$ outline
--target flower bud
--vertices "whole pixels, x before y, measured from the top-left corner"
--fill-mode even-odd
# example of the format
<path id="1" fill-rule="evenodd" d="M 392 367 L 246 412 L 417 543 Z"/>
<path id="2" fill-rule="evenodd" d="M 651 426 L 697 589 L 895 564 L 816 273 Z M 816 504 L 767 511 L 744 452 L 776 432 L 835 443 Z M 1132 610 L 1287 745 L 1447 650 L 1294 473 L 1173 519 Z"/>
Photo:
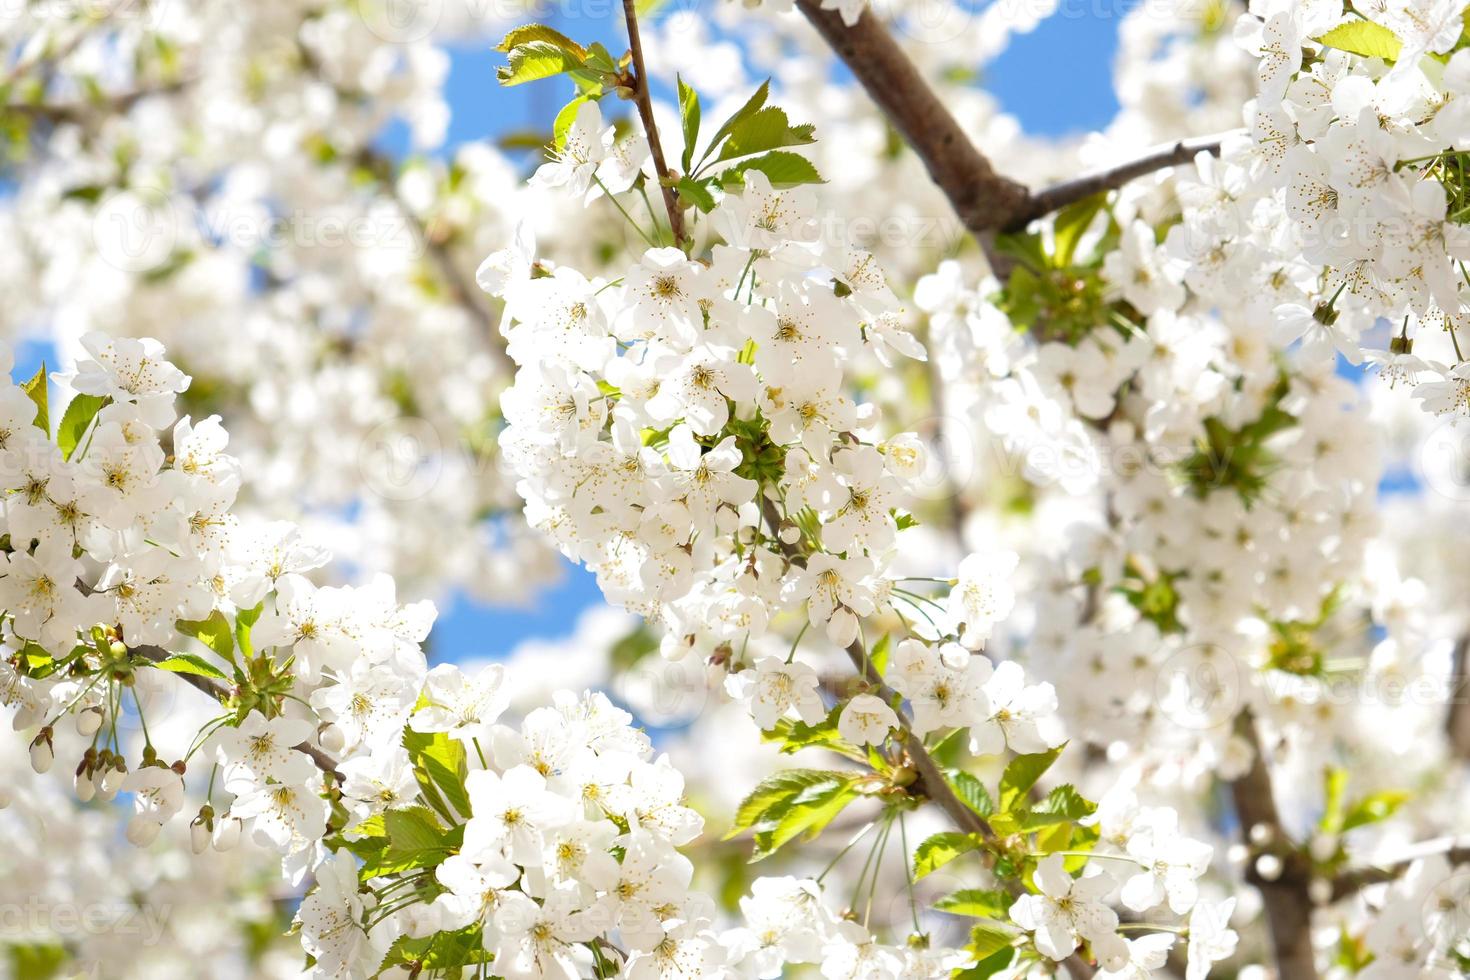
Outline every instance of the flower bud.
<path id="1" fill-rule="evenodd" d="M 190 832 L 191 848 L 195 854 L 200 854 L 209 846 L 211 837 L 214 830 L 214 812 L 213 807 L 206 803 L 201 808 L 198 814 L 190 825 Z"/>
<path id="2" fill-rule="evenodd" d="M 342 752 L 345 746 L 345 736 L 339 727 L 333 724 L 326 724 L 321 730 L 319 737 L 319 742 L 323 750 L 332 755 L 336 755 Z"/>
<path id="3" fill-rule="evenodd" d="M 215 824 L 212 841 L 215 850 L 221 852 L 229 851 L 237 845 L 241 834 L 242 824 L 238 818 L 231 816 L 227 816 Z"/>
<path id="4" fill-rule="evenodd" d="M 105 799 L 110 799 L 120 790 L 127 773 L 127 766 L 119 757 L 114 757 L 111 765 L 103 776 L 99 790 Z"/>
<path id="5" fill-rule="evenodd" d="M 74 777 L 74 790 L 79 801 L 83 803 L 89 802 L 96 796 L 96 785 L 90 770 L 80 767 Z"/>
<path id="6" fill-rule="evenodd" d="M 32 742 L 30 748 L 30 759 L 33 769 L 39 774 L 43 774 L 49 771 L 54 761 L 54 751 L 52 743 L 52 730 L 48 727 L 42 729 Z"/>
<path id="7" fill-rule="evenodd" d="M 129 842 L 138 847 L 145 847 L 153 843 L 159 835 L 162 824 L 151 817 L 139 814 L 129 821 L 126 831 L 126 836 Z"/>
<path id="8" fill-rule="evenodd" d="M 100 729 L 104 718 L 102 709 L 98 707 L 91 707 L 77 713 L 75 721 L 77 733 L 84 737 L 90 737 Z"/>

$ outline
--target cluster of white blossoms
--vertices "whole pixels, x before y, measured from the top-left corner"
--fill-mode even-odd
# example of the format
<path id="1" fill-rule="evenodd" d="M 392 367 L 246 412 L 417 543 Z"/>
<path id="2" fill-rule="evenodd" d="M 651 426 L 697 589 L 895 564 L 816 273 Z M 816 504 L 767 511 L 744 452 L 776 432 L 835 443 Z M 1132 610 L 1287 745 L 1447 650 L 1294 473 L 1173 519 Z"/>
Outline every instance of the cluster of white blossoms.
<path id="1" fill-rule="evenodd" d="M 216 755 L 205 801 L 190 827 L 194 849 L 231 850 L 244 831 L 282 856 L 283 873 L 293 885 L 312 873 L 318 884 L 297 915 L 314 976 L 367 977 L 388 966 L 492 955 L 503 977 L 580 976 L 612 933 L 628 976 L 663 976 L 660 957 L 687 957 L 710 934 L 709 916 L 688 889 L 692 867 L 675 849 L 699 835 L 703 819 L 682 804 L 683 779 L 604 695 L 563 695 L 513 726 L 495 724 L 507 706 L 500 666 L 467 678 L 452 664 L 428 670 L 421 647 L 435 614 L 429 602 L 400 606 L 386 577 L 365 588 L 317 587 L 304 575 L 328 560 L 287 525 L 243 523 L 229 512 L 241 475 L 218 420 L 174 420 L 174 399 L 189 383 L 153 341 L 87 339 L 91 357 L 56 380 L 76 392 L 52 432 L 46 375 L 3 390 L 6 570 L 0 578 L 8 654 L 0 670 L 0 692 L 18 728 L 36 728 L 30 759 L 38 772 L 51 769 L 57 745 L 78 741 L 75 786 L 82 800 L 128 793 L 134 813 L 126 836 L 146 847 L 185 806 L 185 780 Z M 139 692 L 138 672 L 160 669 L 194 679 L 219 703 L 186 750 L 153 742 L 147 726 L 167 723 Z M 133 759 L 118 724 L 134 716 L 143 729 L 141 760 Z M 472 929 L 473 940 L 454 948 L 442 937 Z M 61 739 L 55 726 L 72 717 L 78 738 Z M 195 638 L 200 652 L 172 652 Z M 215 788 L 231 801 L 214 809 Z"/>
<path id="2" fill-rule="evenodd" d="M 679 98 L 650 108 L 677 172 L 661 174 L 643 137 L 603 118 L 611 93 L 636 96 L 644 68 L 538 27 L 505 44 L 509 74 L 565 70 L 578 86 L 530 186 L 488 145 L 400 167 L 371 148 L 387 118 L 411 116 L 419 147 L 438 142 L 445 59 L 431 43 L 376 37 L 368 5 L 299 4 L 262 13 L 208 2 L 95 25 L 29 11 L 3 34 L 19 42 L 5 145 L 34 151 L 0 217 L 20 245 L 0 264 L 10 332 L 49 319 L 78 368 L 56 379 L 77 397 L 53 411 L 44 376 L 1 395 L 6 506 L 3 693 L 42 770 L 58 758 L 81 800 L 119 800 L 132 842 L 161 851 L 182 834 L 242 859 L 242 832 L 282 858 L 289 887 L 313 883 L 298 916 L 310 972 L 320 976 L 773 977 L 811 963 L 827 978 L 1089 974 L 1119 980 L 1260 960 L 1271 932 L 1282 980 L 1331 975 L 1451 977 L 1466 969 L 1454 860 L 1401 860 L 1407 841 L 1461 831 L 1470 728 L 1452 698 L 1466 674 L 1462 513 L 1423 493 L 1375 509 L 1381 432 L 1402 445 L 1435 423 L 1403 420 L 1386 385 L 1365 400 L 1337 364 L 1366 358 L 1435 413 L 1465 415 L 1470 379 L 1460 346 L 1465 284 L 1464 11 L 1451 2 L 1265 3 L 1208 2 L 1138 7 L 1121 24 L 1120 115 L 1099 138 L 1063 144 L 1027 138 L 969 78 L 1046 6 L 995 6 L 958 20 L 838 3 L 845 19 L 890 19 L 934 91 L 1002 171 L 1055 180 L 1204 126 L 1254 124 L 1212 156 L 1141 178 L 992 244 L 986 270 L 933 185 L 847 75 L 816 70 L 800 16 L 670 13 L 644 32 L 648 61 Z M 654 626 L 596 651 L 623 670 L 628 648 L 657 664 L 608 684 L 639 715 L 673 671 L 707 709 L 686 732 L 647 737 L 603 694 L 565 695 L 512 720 L 505 673 L 428 667 L 422 650 L 434 613 L 397 597 L 456 585 L 490 596 L 520 594 L 545 576 L 552 554 L 524 524 L 595 572 L 606 596 Z M 725 802 L 777 872 L 753 881 L 706 842 L 687 797 Z M 945 438 L 995 446 L 937 508 L 927 423 L 942 417 Z M 209 722 L 179 742 L 153 692 L 187 681 L 211 693 Z M 141 200 L 169 249 L 120 255 L 107 220 Z M 293 525 L 250 520 L 306 508 L 308 530 L 346 523 L 336 566 Z M 376 237 L 339 248 L 300 239 L 337 214 Z M 157 332 L 195 384 L 149 343 L 87 335 L 103 325 L 111 336 Z M 656 210 L 667 186 L 689 234 L 672 234 Z M 690 891 L 709 855 L 721 902 Z M 736 111 L 703 145 L 693 79 L 707 120 Z M 838 769 L 771 769 L 778 752 Z M 823 122 L 821 144 L 785 114 Z"/>
<path id="3" fill-rule="evenodd" d="M 1299 340 L 1304 353 L 1330 362 L 1338 353 L 1356 363 L 1365 357 L 1392 384 L 1406 384 L 1428 412 L 1460 418 L 1470 414 L 1470 370 L 1463 355 L 1470 248 L 1463 145 L 1470 139 L 1470 53 L 1465 50 L 1463 9 L 1455 4 L 1392 0 L 1353 10 L 1337 4 L 1253 3 L 1237 25 L 1236 36 L 1258 58 L 1259 92 L 1250 111 L 1252 152 L 1221 171 L 1221 204 L 1210 217 L 1191 226 L 1195 257 L 1206 255 L 1222 282 L 1237 282 L 1246 267 L 1280 266 L 1294 285 L 1275 294 L 1271 317 L 1281 343 Z M 1367 336 L 1381 318 L 1392 324 L 1388 336 Z M 1275 232 L 1258 245 L 1252 232 L 1275 224 Z"/>
<path id="4" fill-rule="evenodd" d="M 565 266 L 550 268 L 529 256 L 492 255 L 480 278 L 506 298 L 508 349 L 521 368 L 502 401 L 508 424 L 500 446 L 518 476 L 531 522 L 595 572 L 606 597 L 662 626 L 665 656 L 717 656 L 764 728 L 792 708 L 810 723 L 825 715 L 813 667 L 793 657 L 744 662 L 740 653 L 782 613 L 797 612 L 841 648 L 858 641 L 861 619 L 890 608 L 923 626 L 930 641 L 948 635 L 979 649 L 1014 601 L 1006 580 L 1014 554 L 974 555 L 962 565 L 945 604 L 905 589 L 887 570 L 907 524 L 905 488 L 926 466 L 922 444 L 910 433 L 882 439 L 875 409 L 848 397 L 843 364 L 868 348 L 881 359 L 925 356 L 914 337 L 897 324 L 898 303 L 868 252 L 824 245 L 815 235 L 815 203 L 809 190 L 774 190 L 765 174 L 751 170 L 740 193 L 728 193 L 710 216 L 722 239 L 704 263 L 673 247 L 652 247 L 616 281 L 592 280 Z M 560 162 L 544 165 L 539 175 L 581 190 L 612 136 L 578 129 L 601 118 L 582 107 Z M 913 688 L 943 684 L 952 667 L 918 641 L 905 671 Z M 1001 710 L 976 689 L 945 707 L 945 726 L 983 724 Z M 889 708 L 871 698 L 848 706 L 850 731 L 858 731 L 857 711 L 871 711 L 861 743 L 880 742 L 897 720 Z M 1020 694 L 1010 675 L 996 680 L 1009 696 Z M 991 664 L 975 656 L 968 675 Z"/>

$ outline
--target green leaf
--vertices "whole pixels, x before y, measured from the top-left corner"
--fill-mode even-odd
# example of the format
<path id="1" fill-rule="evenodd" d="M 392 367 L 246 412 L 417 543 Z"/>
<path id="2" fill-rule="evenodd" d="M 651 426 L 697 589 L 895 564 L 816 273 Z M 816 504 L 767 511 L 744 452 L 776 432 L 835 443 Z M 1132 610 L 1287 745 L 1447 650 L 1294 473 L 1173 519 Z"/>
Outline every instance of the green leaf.
<path id="1" fill-rule="evenodd" d="M 700 102 L 697 92 L 683 82 L 682 77 L 676 75 L 684 148 L 682 159 L 682 169 L 687 174 L 691 171 L 693 154 L 700 130 L 701 114 Z"/>
<path id="2" fill-rule="evenodd" d="M 810 787 L 768 809 L 756 826 L 753 851 L 750 861 L 754 863 L 774 853 L 786 844 L 799 837 L 809 840 L 814 839 L 856 797 L 851 776 L 842 780 Z"/>
<path id="3" fill-rule="evenodd" d="M 719 174 L 718 181 L 723 188 L 743 183 L 747 172 L 754 170 L 765 174 L 775 189 L 825 182 L 812 163 L 804 157 L 792 152 L 776 150 L 741 162 Z"/>
<path id="4" fill-rule="evenodd" d="M 56 435 L 57 445 L 65 458 L 70 459 L 82 438 L 100 410 L 112 401 L 110 397 L 78 394 L 71 401 L 65 410 Z"/>
<path id="5" fill-rule="evenodd" d="M 1319 821 L 1320 829 L 1328 833 L 1337 833 L 1341 831 L 1345 810 L 1345 797 L 1348 775 L 1345 769 L 1335 766 L 1324 767 L 1324 811 Z"/>
<path id="6" fill-rule="evenodd" d="M 1002 890 L 962 889 L 940 899 L 933 904 L 935 909 L 953 914 L 988 919 L 1004 919 L 1015 900 L 1010 894 Z"/>
<path id="7" fill-rule="evenodd" d="M 885 674 L 891 654 L 892 644 L 890 634 L 885 633 L 873 646 L 868 655 L 869 661 L 874 671 L 880 676 Z"/>
<path id="8" fill-rule="evenodd" d="M 978 961 L 973 967 L 955 973 L 954 980 L 986 980 L 1008 967 L 1015 955 L 1015 950 L 1011 943 L 1014 937 L 1009 933 L 1001 929 L 986 929 L 982 938 L 972 938 L 969 948 L 976 954 Z M 988 953 L 981 955 L 983 949 L 990 949 Z"/>
<path id="9" fill-rule="evenodd" d="M 1356 802 L 1347 812 L 1341 825 L 1344 832 L 1366 825 L 1384 820 L 1393 815 L 1402 804 L 1409 799 L 1411 794 L 1401 791 L 1388 790 L 1371 794 Z"/>
<path id="10" fill-rule="evenodd" d="M 421 790 L 426 798 L 440 813 L 453 822 L 471 814 L 471 806 L 465 787 L 465 780 L 468 770 L 466 751 L 462 743 L 442 732 L 422 733 L 409 729 L 404 732 L 403 745 L 408 752 Z"/>
<path id="11" fill-rule="evenodd" d="M 762 741 L 781 742 L 780 751 L 784 754 L 791 754 L 808 747 L 827 747 L 851 756 L 856 756 L 856 748 L 842 741 L 838 729 L 838 721 L 841 710 L 841 704 L 831 710 L 825 719 L 813 725 L 794 719 L 780 719 L 773 728 L 761 733 Z"/>
<path id="12" fill-rule="evenodd" d="M 175 673 L 196 675 L 224 681 L 228 680 L 225 674 L 207 661 L 197 655 L 186 653 L 174 653 L 164 660 L 150 663 L 157 668 Z"/>
<path id="13" fill-rule="evenodd" d="M 1370 58 L 1379 58 L 1389 62 L 1397 60 L 1402 47 L 1401 41 L 1391 30 L 1369 20 L 1356 19 L 1340 25 L 1318 38 L 1321 43 L 1329 47 Z"/>
<path id="14" fill-rule="evenodd" d="M 587 47 L 586 56 L 587 67 L 599 73 L 616 73 L 620 71 L 619 59 L 615 59 L 601 43 L 594 42 Z"/>
<path id="15" fill-rule="evenodd" d="M 197 639 L 220 657 L 232 663 L 235 663 L 233 635 L 233 628 L 221 611 L 215 609 L 207 619 L 200 621 L 179 620 L 175 625 L 179 632 Z"/>
<path id="16" fill-rule="evenodd" d="M 680 178 L 675 186 L 681 198 L 688 200 L 703 213 L 709 213 L 715 208 L 716 202 L 709 188 L 712 181 L 706 180 L 699 180 L 685 176 Z"/>
<path id="17" fill-rule="evenodd" d="M 1019 755 L 1008 764 L 1000 782 L 1000 808 L 1004 813 L 1017 808 L 1017 803 L 1024 803 L 1027 794 L 1043 774 L 1047 771 L 1060 755 L 1064 747 L 1065 743 L 1047 752 L 1024 755 Z"/>
<path id="18" fill-rule="evenodd" d="M 948 773 L 949 781 L 957 796 L 970 809 L 982 818 L 988 818 L 995 812 L 995 805 L 986 788 L 974 775 L 961 770 L 953 770 Z"/>
<path id="19" fill-rule="evenodd" d="M 595 101 L 592 97 L 585 95 L 579 95 L 564 106 L 555 117 L 553 125 L 553 144 L 559 150 L 564 149 L 567 134 L 576 117 L 581 105 L 589 101 Z"/>
<path id="20" fill-rule="evenodd" d="M 34 418 L 34 424 L 49 436 L 48 393 L 46 374 L 46 366 L 44 360 L 36 374 L 28 381 L 21 385 L 22 390 L 28 395 L 37 408 Z"/>
<path id="21" fill-rule="evenodd" d="M 724 839 L 729 840 L 760 822 L 766 813 L 774 807 L 783 804 L 809 789 L 849 781 L 852 774 L 839 771 L 802 769 L 782 770 L 768 777 L 755 787 L 740 804 L 730 831 L 726 835 Z"/>
<path id="22" fill-rule="evenodd" d="M 405 851 L 442 847 L 444 831 L 431 811 L 424 807 L 416 807 L 386 811 L 383 816 L 384 827 L 391 847 Z"/>
<path id="23" fill-rule="evenodd" d="M 1054 247 L 1052 262 L 1057 269 L 1072 266 L 1077 244 L 1103 206 L 1106 199 L 1106 193 L 1098 193 L 1068 206 L 1057 214 L 1053 228 Z"/>
<path id="24" fill-rule="evenodd" d="M 1055 825 L 1079 820 L 1093 813 L 1096 805 L 1082 797 L 1072 785 L 1064 784 L 1053 789 L 1046 799 L 1034 807 L 1005 815 L 1014 819 L 1016 826 L 1004 829 L 998 824 L 996 828 L 997 833 L 1031 832 Z"/>
<path id="25" fill-rule="evenodd" d="M 914 856 L 914 873 L 916 878 L 922 878 L 964 854 L 977 849 L 982 846 L 984 840 L 977 835 L 957 832 L 941 832 L 930 837 L 919 844 Z"/>
<path id="26" fill-rule="evenodd" d="M 237 611 L 235 627 L 235 641 L 242 655 L 247 658 L 255 656 L 250 635 L 253 626 L 263 612 L 263 601 L 250 609 Z"/>
<path id="27" fill-rule="evenodd" d="M 792 127 L 784 110 L 776 106 L 767 106 L 740 119 L 731 129 L 730 134 L 715 160 L 717 163 L 784 147 L 814 143 L 813 133 L 814 129 L 809 123 Z"/>
<path id="28" fill-rule="evenodd" d="M 516 48 L 529 43 L 538 42 L 552 45 L 573 54 L 579 62 L 587 60 L 587 50 L 564 35 L 550 27 L 540 24 L 529 24 L 514 28 L 505 36 L 495 50 L 502 53 L 510 53 Z"/>
<path id="29" fill-rule="evenodd" d="M 532 41 L 517 46 L 508 53 L 509 64 L 497 68 L 497 79 L 502 86 L 513 86 L 550 77 L 580 69 L 584 66 L 584 57 L 573 51 L 545 41 Z"/>
<path id="30" fill-rule="evenodd" d="M 742 107 L 725 120 L 715 134 L 700 160 L 701 166 L 711 152 L 715 151 L 730 134 L 743 120 L 761 109 L 765 103 L 769 93 L 769 79 L 762 83 L 751 97 Z"/>

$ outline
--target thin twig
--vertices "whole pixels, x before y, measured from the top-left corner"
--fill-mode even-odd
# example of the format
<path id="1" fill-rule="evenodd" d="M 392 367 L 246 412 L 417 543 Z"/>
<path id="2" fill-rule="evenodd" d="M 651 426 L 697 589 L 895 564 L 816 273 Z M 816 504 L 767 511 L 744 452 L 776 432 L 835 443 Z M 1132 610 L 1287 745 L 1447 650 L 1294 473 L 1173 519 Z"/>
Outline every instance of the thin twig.
<path id="1" fill-rule="evenodd" d="M 1153 148 L 1134 159 L 1069 180 L 1030 194 L 1026 207 L 1007 224 L 1006 229 L 1012 231 L 1022 230 L 1031 221 L 1045 216 L 1101 192 L 1119 189 L 1133 180 L 1159 170 L 1191 162 L 1202 152 L 1217 156 L 1225 139 L 1245 133 L 1242 128 L 1214 135 L 1180 140 Z"/>
<path id="2" fill-rule="evenodd" d="M 1102 190 L 1115 189 L 1140 176 L 1193 159 L 1199 152 L 1218 152 L 1221 139 L 1230 134 L 1183 140 L 1149 151 L 1135 160 L 1036 192 L 999 173 L 968 136 L 871 8 L 864 11 L 855 25 L 847 26 L 836 11 L 822 9 L 818 0 L 796 0 L 802 12 L 847 66 L 925 165 L 932 180 L 946 196 L 958 217 L 996 264 L 993 243 L 995 234 L 1024 228 L 1028 222 Z"/>
<path id="3" fill-rule="evenodd" d="M 1397 880 L 1417 861 L 1434 856 L 1443 856 L 1450 867 L 1470 863 L 1470 837 L 1442 837 L 1415 844 L 1369 866 L 1345 871 L 1332 880 L 1332 902 L 1350 897 L 1365 887 Z"/>
<path id="4" fill-rule="evenodd" d="M 129 111 L 137 102 L 152 96 L 176 94 L 192 84 L 193 79 L 178 79 L 153 86 L 141 87 L 99 97 L 98 99 L 69 102 L 6 103 L 0 110 L 0 115 L 18 115 L 54 122 L 79 122 L 92 117 Z"/>
<path id="5" fill-rule="evenodd" d="M 227 704 L 231 697 L 230 691 L 210 678 L 195 674 L 179 673 L 175 675 L 208 696 L 222 704 Z M 316 746 L 303 742 L 293 748 L 309 756 L 320 770 L 326 773 L 337 774 L 337 761 Z M 140 655 L 155 663 L 161 663 L 174 655 L 158 646 L 144 645 L 146 646 L 129 647 L 130 652 Z"/>
<path id="6" fill-rule="evenodd" d="M 991 843 L 998 838 L 988 822 L 958 798 L 920 736 L 914 734 L 906 712 L 900 707 L 899 714 L 907 733 L 903 750 L 918 777 L 908 789 L 914 795 L 925 798 L 939 807 L 959 830 L 976 835 Z M 887 703 L 894 704 L 903 699 L 887 685 L 869 657 L 860 637 L 845 649 L 858 674 L 869 684 L 871 692 Z M 785 558 L 790 562 L 803 557 L 799 549 L 780 540 L 778 532 L 782 520 L 774 500 L 762 498 L 762 513 Z M 1068 970 L 1076 980 L 1090 980 L 1095 974 L 1095 968 L 1079 953 L 1074 953 L 1065 960 Z M 1009 880 L 1005 884 L 1013 895 L 1025 893 L 1017 881 Z"/>
<path id="7" fill-rule="evenodd" d="M 665 160 L 652 109 L 651 94 L 648 83 L 635 7 L 635 0 L 622 0 L 629 41 L 634 75 L 632 89 L 649 147 L 675 244 L 681 248 L 687 239 L 682 210 L 672 183 L 672 177 Z"/>

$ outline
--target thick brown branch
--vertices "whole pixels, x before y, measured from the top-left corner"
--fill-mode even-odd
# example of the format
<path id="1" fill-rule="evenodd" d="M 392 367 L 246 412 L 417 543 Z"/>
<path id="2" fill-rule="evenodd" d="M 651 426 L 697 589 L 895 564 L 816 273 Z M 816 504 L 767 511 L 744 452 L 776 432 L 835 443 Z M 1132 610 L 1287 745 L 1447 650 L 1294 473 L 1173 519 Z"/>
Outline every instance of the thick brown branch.
<path id="1" fill-rule="evenodd" d="M 977 148 L 872 10 L 865 10 L 856 24 L 849 28 L 836 11 L 822 10 L 817 0 L 797 0 L 804 15 L 840 57 L 897 130 L 923 161 L 932 180 L 946 196 L 963 224 L 986 245 L 992 233 L 1009 225 L 1030 198 L 1024 185 L 998 174 Z"/>
<path id="2" fill-rule="evenodd" d="M 999 173 L 974 144 L 872 10 L 865 10 L 856 24 L 848 28 L 837 12 L 820 8 L 819 0 L 796 0 L 803 13 L 853 73 L 893 126 L 923 161 L 932 180 L 946 196 L 959 219 L 989 253 L 991 240 L 997 232 L 1021 230 L 1027 223 L 1098 192 L 1115 189 L 1140 176 L 1191 160 L 1200 152 L 1218 153 L 1223 135 L 1178 141 L 1145 153 L 1138 159 L 1036 192 Z"/>
<path id="3" fill-rule="evenodd" d="M 1279 980 L 1316 980 L 1317 975 L 1311 939 L 1310 869 L 1301 853 L 1284 847 L 1286 840 L 1275 801 L 1270 772 L 1251 711 L 1247 708 L 1236 717 L 1235 730 L 1252 748 L 1253 759 L 1250 769 L 1230 786 L 1242 838 L 1246 842 L 1264 839 L 1264 847 L 1282 860 L 1280 875 L 1268 877 L 1256 873 L 1253 862 L 1246 877 L 1259 888 L 1272 941 Z"/>
<path id="4" fill-rule="evenodd" d="M 1008 225 L 1006 230 L 1021 230 L 1031 221 L 1045 216 L 1101 192 L 1119 189 L 1133 180 L 1159 170 L 1192 162 L 1200 152 L 1218 155 L 1224 140 L 1245 131 L 1234 130 L 1225 133 L 1181 140 L 1151 149 L 1135 159 L 1063 182 L 1030 194 L 1027 205 Z"/>
<path id="5" fill-rule="evenodd" d="M 666 164 L 652 109 L 652 104 L 636 15 L 636 0 L 622 0 L 629 41 L 633 70 L 635 75 L 633 91 L 670 224 L 670 229 L 676 245 L 683 247 L 686 237 L 682 210 L 673 187 L 671 174 Z"/>

